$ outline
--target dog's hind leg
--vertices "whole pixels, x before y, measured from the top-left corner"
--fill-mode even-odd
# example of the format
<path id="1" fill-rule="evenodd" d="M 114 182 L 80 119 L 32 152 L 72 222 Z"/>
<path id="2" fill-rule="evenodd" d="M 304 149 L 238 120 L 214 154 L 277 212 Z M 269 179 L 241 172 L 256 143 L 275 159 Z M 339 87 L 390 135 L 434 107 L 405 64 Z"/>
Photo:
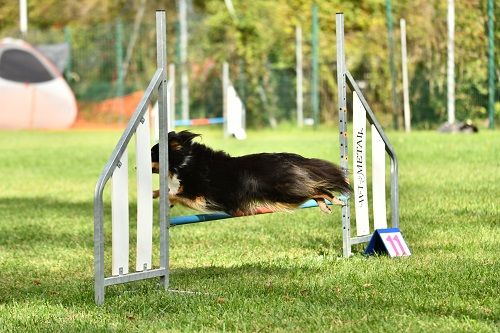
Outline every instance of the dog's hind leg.
<path id="1" fill-rule="evenodd" d="M 313 198 L 317 203 L 320 209 L 324 212 L 330 215 L 331 211 L 331 210 L 328 206 L 324 200 L 329 200 L 332 204 L 339 205 L 345 205 L 345 203 L 339 199 L 332 195 L 322 194 L 320 195 L 314 196 Z"/>
<path id="2" fill-rule="evenodd" d="M 331 214 L 332 212 L 331 210 L 326 203 L 323 198 L 314 198 L 314 199 L 318 205 L 318 206 L 321 210 L 322 211 L 327 214 Z"/>
<path id="3" fill-rule="evenodd" d="M 329 201 L 333 203 L 332 204 L 344 206 L 345 204 L 345 203 L 336 197 L 334 196 L 328 198 Z"/>
<path id="4" fill-rule="evenodd" d="M 330 201 L 332 204 L 344 206 L 345 204 L 344 202 L 334 196 L 330 194 L 324 193 L 323 193 L 313 196 L 313 199 L 324 199 Z"/>

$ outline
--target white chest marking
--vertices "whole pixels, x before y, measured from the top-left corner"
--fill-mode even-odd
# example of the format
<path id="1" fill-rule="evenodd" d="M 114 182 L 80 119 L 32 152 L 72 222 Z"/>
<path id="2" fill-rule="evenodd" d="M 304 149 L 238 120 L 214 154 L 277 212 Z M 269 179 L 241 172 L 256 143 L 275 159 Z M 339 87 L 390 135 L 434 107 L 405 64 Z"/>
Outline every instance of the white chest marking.
<path id="1" fill-rule="evenodd" d="M 178 193 L 180 186 L 180 182 L 176 174 L 172 174 L 174 175 L 168 177 L 168 180 L 169 194 L 174 195 L 175 195 Z"/>

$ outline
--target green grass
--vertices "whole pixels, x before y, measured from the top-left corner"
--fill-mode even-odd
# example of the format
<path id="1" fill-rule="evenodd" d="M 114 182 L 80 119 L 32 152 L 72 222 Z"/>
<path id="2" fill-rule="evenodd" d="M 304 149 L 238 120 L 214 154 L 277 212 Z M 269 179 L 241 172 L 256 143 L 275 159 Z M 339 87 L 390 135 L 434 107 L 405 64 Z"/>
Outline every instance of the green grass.
<path id="1" fill-rule="evenodd" d="M 330 217 L 315 209 L 181 226 L 170 229 L 171 289 L 200 292 L 196 294 L 166 292 L 161 290 L 156 279 L 107 288 L 105 306 L 95 307 L 93 297 L 93 194 L 95 183 L 120 133 L 102 132 L 0 132 L 0 332 L 214 331 L 379 332 L 498 332 L 500 328 L 500 251 L 500 133 L 483 131 L 477 135 L 445 135 L 432 132 L 388 133 L 400 159 L 400 206 L 401 228 L 413 254 L 410 258 L 364 257 L 358 247 L 352 259 L 341 259 L 341 224 L 339 208 Z M 335 129 L 250 132 L 248 141 L 222 140 L 218 131 L 204 129 L 204 142 L 234 154 L 268 151 L 288 151 L 338 161 L 338 136 Z M 171 214 L 184 214 L 188 211 L 175 207 Z M 108 220 L 106 246 L 110 250 Z M 136 206 L 131 205 L 131 217 Z M 134 245 L 132 229 L 131 250 Z M 110 263 L 108 251 L 106 268 Z"/>

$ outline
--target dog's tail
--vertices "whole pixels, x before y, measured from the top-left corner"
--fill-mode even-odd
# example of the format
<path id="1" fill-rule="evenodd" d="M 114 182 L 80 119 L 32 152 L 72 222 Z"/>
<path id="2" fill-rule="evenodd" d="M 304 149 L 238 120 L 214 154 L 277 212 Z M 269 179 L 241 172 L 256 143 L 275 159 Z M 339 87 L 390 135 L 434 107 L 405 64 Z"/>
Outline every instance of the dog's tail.
<path id="1" fill-rule="evenodd" d="M 304 166 L 308 173 L 308 177 L 312 182 L 308 185 L 313 187 L 316 192 L 332 194 L 330 192 L 338 192 L 346 194 L 352 192 L 352 189 L 340 168 L 334 164 L 324 160 L 318 159 L 307 159 Z"/>

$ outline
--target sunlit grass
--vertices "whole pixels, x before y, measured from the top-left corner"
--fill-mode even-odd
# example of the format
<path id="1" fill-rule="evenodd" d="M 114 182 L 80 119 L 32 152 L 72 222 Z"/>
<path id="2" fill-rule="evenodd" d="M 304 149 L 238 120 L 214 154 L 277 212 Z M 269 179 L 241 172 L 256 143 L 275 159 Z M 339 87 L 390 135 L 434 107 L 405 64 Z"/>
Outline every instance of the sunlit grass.
<path id="1" fill-rule="evenodd" d="M 500 215 L 500 134 L 484 131 L 476 135 L 444 135 L 432 132 L 388 133 L 400 160 L 400 204 L 401 228 L 413 254 L 410 258 L 363 257 L 358 248 L 351 260 L 340 259 L 342 246 L 339 210 L 328 216 L 315 209 L 181 226 L 170 229 L 171 288 L 201 293 L 183 294 L 162 291 L 154 280 L 107 288 L 105 306 L 95 307 L 93 297 L 93 194 L 96 181 L 121 132 L 0 132 L 0 331 L 34 332 L 113 331 L 244 331 L 443 332 L 498 332 L 500 315 L 499 291 L 500 269 L 498 258 Z M 220 130 L 201 129 L 203 142 L 236 155 L 264 151 L 273 152 L 288 151 L 338 162 L 338 132 L 325 128 L 315 132 L 311 130 L 251 131 L 247 141 L 223 140 Z M 180 215 L 192 212 L 175 206 L 171 214 Z M 132 227 L 130 248 L 133 253 L 134 231 Z M 136 209 L 132 203 L 131 216 Z"/>

